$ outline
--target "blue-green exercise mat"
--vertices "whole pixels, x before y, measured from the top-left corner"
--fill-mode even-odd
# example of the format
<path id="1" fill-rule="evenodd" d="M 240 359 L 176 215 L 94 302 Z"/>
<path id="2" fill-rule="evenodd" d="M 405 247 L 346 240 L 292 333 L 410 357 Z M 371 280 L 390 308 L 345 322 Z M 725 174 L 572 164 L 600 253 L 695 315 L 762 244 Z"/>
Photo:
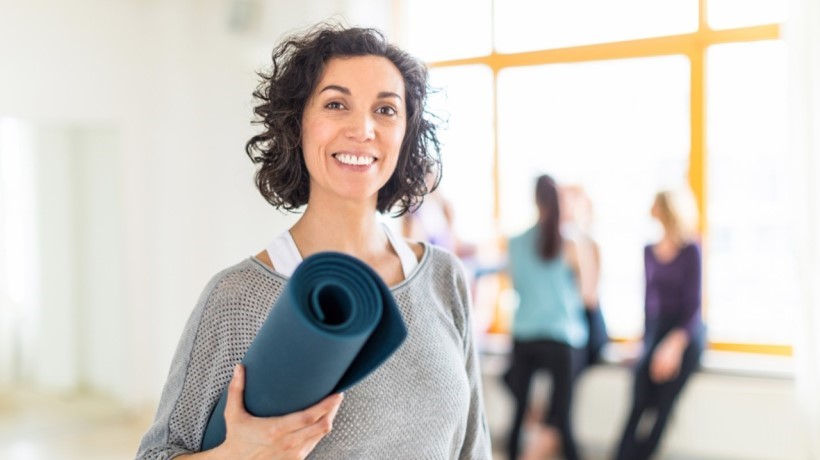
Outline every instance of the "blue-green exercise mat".
<path id="1" fill-rule="evenodd" d="M 381 365 L 401 344 L 408 334 L 390 290 L 373 270 L 357 259 L 341 253 L 323 252 L 307 258 L 298 266 L 255 337 L 242 361 L 246 369 L 244 403 L 247 411 L 256 416 L 275 416 L 287 414 L 310 407 L 328 395 L 349 389 Z M 211 415 L 203 437 L 202 450 L 210 449 L 222 443 L 225 437 L 224 411 L 227 394 L 224 390 Z"/>

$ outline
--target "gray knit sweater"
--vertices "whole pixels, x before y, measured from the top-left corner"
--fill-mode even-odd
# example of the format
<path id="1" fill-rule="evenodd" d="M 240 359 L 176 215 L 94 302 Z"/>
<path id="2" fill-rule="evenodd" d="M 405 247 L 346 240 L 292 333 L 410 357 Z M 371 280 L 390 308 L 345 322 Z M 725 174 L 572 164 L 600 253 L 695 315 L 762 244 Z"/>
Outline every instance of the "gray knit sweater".
<path id="1" fill-rule="evenodd" d="M 453 255 L 433 246 L 425 245 L 424 254 L 417 268 L 407 279 L 391 289 L 408 329 L 407 340 L 383 365 L 347 392 L 331 432 L 316 447 L 308 459 L 458 459 L 481 460 L 491 458 L 489 437 L 482 401 L 478 360 L 473 342 L 468 291 L 461 265 Z M 176 352 L 154 421 L 143 438 L 137 455 L 137 459 L 168 459 L 198 450 L 210 412 L 231 378 L 233 366 L 240 361 L 288 279 L 251 257 L 219 273 L 209 282 L 186 325 Z"/>

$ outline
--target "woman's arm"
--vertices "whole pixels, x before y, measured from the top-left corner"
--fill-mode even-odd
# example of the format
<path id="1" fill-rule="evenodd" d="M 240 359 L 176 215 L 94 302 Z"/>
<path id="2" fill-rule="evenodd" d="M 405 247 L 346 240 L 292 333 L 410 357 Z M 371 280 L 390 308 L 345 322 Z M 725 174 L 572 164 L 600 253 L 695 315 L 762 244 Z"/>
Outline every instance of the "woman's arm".
<path id="1" fill-rule="evenodd" d="M 463 314 L 462 341 L 465 359 L 465 367 L 470 387 L 470 403 L 467 426 L 464 442 L 459 456 L 459 460 L 492 460 L 491 445 L 489 430 L 487 424 L 482 395 L 481 378 L 478 353 L 473 333 L 470 297 L 463 268 L 457 273 L 455 287 L 458 293 L 460 301 L 460 310 Z"/>
<path id="2" fill-rule="evenodd" d="M 649 372 L 651 380 L 657 383 L 662 383 L 673 380 L 679 373 L 684 353 L 689 343 L 689 337 L 683 329 L 677 328 L 668 333 L 662 341 L 657 346 L 652 355 Z"/>
<path id="3" fill-rule="evenodd" d="M 700 250 L 697 245 L 692 245 L 687 248 L 686 261 L 687 268 L 684 274 L 682 282 L 683 298 L 683 310 L 682 314 L 681 327 L 690 339 L 697 333 L 702 321 L 701 317 L 702 277 L 702 263 Z"/>
<path id="4" fill-rule="evenodd" d="M 599 274 L 597 245 L 590 241 L 589 242 L 572 240 L 565 240 L 565 259 L 575 275 L 579 290 L 585 307 L 590 308 L 597 306 L 598 302 L 597 287 Z"/>
<path id="5" fill-rule="evenodd" d="M 591 309 L 597 308 L 599 304 L 598 290 L 600 277 L 600 254 L 599 247 L 596 242 L 589 237 L 585 235 L 582 239 L 580 246 L 579 257 L 579 271 L 584 272 L 584 285 L 581 294 L 586 308 Z"/>
<path id="6" fill-rule="evenodd" d="M 142 439 L 136 456 L 136 460 L 166 460 L 197 450 L 197 435 L 192 423 L 184 424 L 175 424 L 175 414 L 186 420 L 197 419 L 197 408 L 189 404 L 178 404 L 181 400 L 186 399 L 185 386 L 195 347 L 200 338 L 200 328 L 211 294 L 218 281 L 218 276 L 213 278 L 206 287 L 185 326 L 174 355 L 154 420 Z"/>

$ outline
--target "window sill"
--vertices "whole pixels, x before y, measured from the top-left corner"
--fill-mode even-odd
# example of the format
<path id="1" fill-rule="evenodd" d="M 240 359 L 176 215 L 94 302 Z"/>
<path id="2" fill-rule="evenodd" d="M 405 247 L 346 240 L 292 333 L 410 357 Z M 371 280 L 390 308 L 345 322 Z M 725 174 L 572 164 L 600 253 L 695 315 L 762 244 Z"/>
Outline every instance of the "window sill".
<path id="1" fill-rule="evenodd" d="M 702 356 L 700 372 L 708 374 L 742 376 L 783 380 L 793 380 L 795 375 L 793 358 L 788 356 L 767 355 L 751 353 L 746 353 L 707 349 Z M 483 374 L 499 376 L 506 370 L 512 343 L 510 335 L 504 334 L 486 334 L 478 339 Z M 603 362 L 599 365 L 629 367 L 638 359 L 640 351 L 640 344 L 635 342 L 612 342 L 607 345 L 603 352 Z"/>

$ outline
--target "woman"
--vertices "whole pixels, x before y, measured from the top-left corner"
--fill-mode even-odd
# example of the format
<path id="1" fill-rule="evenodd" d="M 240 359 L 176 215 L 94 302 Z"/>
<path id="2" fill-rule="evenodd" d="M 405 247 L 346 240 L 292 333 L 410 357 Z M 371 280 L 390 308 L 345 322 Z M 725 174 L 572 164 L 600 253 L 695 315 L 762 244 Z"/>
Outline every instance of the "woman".
<path id="1" fill-rule="evenodd" d="M 588 336 L 582 293 L 586 289 L 585 270 L 581 269 L 579 250 L 573 241 L 563 238 L 560 231 L 561 214 L 558 190 L 555 183 L 549 176 L 543 175 L 536 181 L 536 202 L 539 213 L 538 223 L 523 234 L 511 239 L 509 243 L 510 270 L 513 284 L 520 300 L 514 319 L 512 333 L 514 340 L 511 366 L 505 377 L 516 401 L 516 409 L 508 439 L 508 452 L 510 460 L 518 459 L 520 430 L 528 408 L 528 395 L 533 374 L 538 369 L 547 369 L 552 375 L 552 394 L 544 418 L 534 432 L 522 458 L 540 459 L 556 450 L 560 444 L 567 459 L 572 460 L 579 458 L 570 422 L 574 376 L 584 361 L 584 351 Z"/>
<path id="2" fill-rule="evenodd" d="M 424 173 L 439 162 L 437 133 L 424 110 L 428 82 L 426 69 L 419 61 L 387 42 L 379 31 L 322 24 L 301 35 L 291 36 L 274 50 L 272 68 L 254 95 L 260 101 L 255 110 L 265 130 L 249 140 L 246 149 L 253 161 L 261 164 L 255 180 L 263 196 L 275 207 L 293 210 L 306 205 L 303 215 L 291 229 L 276 237 L 266 250 L 217 274 L 206 288 L 189 321 L 171 367 L 155 421 L 142 441 L 137 458 L 175 458 L 358 459 L 490 459 L 489 438 L 484 418 L 477 358 L 472 338 L 469 300 L 462 270 L 453 255 L 433 247 L 400 240 L 376 216 L 396 208 L 400 214 L 418 204 L 427 190 Z M 337 251 L 356 257 L 371 266 L 391 289 L 408 329 L 408 338 L 389 360 L 343 396 L 334 394 L 304 411 L 279 417 L 255 418 L 243 408 L 244 369 L 238 364 L 295 267 L 305 258 L 322 251 Z M 227 432 L 224 443 L 209 451 L 197 453 L 209 413 L 226 385 L 229 391 L 225 413 Z"/>
<path id="3" fill-rule="evenodd" d="M 616 457 L 623 460 L 637 460 L 649 458 L 657 448 L 675 401 L 696 368 L 704 348 L 705 331 L 701 317 L 701 259 L 699 247 L 694 240 L 696 217 L 695 205 L 690 192 L 682 191 L 662 191 L 656 195 L 650 214 L 663 226 L 663 236 L 657 243 L 647 246 L 644 251 L 646 285 L 644 350 L 635 370 L 632 406 Z M 645 416 L 651 421 L 649 430 L 637 430 Z"/>
<path id="4" fill-rule="evenodd" d="M 592 203 L 582 186 L 576 185 L 565 185 L 559 187 L 559 200 L 561 208 L 561 233 L 563 237 L 573 241 L 577 249 L 579 265 L 584 271 L 581 276 L 585 281 L 585 289 L 581 294 L 584 304 L 589 336 L 584 355 L 584 362 L 576 371 L 580 372 L 591 366 L 601 362 L 604 348 L 609 341 L 605 320 L 599 302 L 598 287 L 600 276 L 600 252 L 599 245 L 592 236 L 590 230 L 592 223 Z"/>

